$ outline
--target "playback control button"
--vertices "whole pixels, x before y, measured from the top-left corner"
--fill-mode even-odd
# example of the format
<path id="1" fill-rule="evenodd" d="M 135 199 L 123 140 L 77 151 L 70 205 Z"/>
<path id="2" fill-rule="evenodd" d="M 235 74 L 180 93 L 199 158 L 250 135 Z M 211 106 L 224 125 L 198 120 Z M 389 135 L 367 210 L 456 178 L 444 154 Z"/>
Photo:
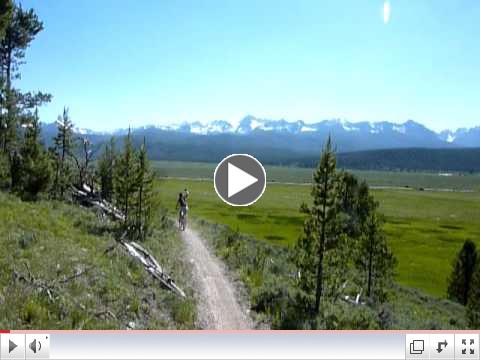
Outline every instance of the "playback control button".
<path id="1" fill-rule="evenodd" d="M 405 354 L 406 360 L 480 360 L 480 334 L 455 333 L 457 334 L 432 333 L 430 334 L 406 334 Z"/>
<path id="2" fill-rule="evenodd" d="M 25 359 L 25 334 L 1 334 L 1 360 L 21 360 Z"/>
<path id="3" fill-rule="evenodd" d="M 50 334 L 26 334 L 26 342 L 25 340 L 26 348 L 26 360 L 33 359 L 31 360 L 38 359 L 50 359 Z"/>
<path id="4" fill-rule="evenodd" d="M 479 341 L 480 339 L 479 334 L 455 334 L 455 359 L 466 360 L 480 360 L 479 351 Z"/>
<path id="5" fill-rule="evenodd" d="M 262 164 L 252 156 L 247 154 L 233 154 L 223 159 L 217 166 L 214 173 L 214 187 L 217 194 L 224 202 L 232 206 L 248 206 L 253 204 L 263 195 L 266 185 L 266 173 Z"/>

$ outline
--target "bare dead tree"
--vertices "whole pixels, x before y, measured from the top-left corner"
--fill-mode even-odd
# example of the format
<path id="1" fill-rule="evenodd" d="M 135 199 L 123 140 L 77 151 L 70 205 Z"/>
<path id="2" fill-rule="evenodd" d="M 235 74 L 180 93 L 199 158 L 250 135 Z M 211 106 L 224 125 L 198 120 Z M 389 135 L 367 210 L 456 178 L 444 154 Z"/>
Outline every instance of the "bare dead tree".
<path id="1" fill-rule="evenodd" d="M 94 190 L 95 177 L 94 172 L 92 166 L 94 154 L 91 142 L 85 137 L 80 138 L 82 155 L 80 156 L 72 155 L 73 158 L 76 164 L 79 176 L 78 178 L 79 182 L 78 184 L 80 188 L 84 189 L 84 185 L 87 185 L 91 194 L 93 194 Z"/>

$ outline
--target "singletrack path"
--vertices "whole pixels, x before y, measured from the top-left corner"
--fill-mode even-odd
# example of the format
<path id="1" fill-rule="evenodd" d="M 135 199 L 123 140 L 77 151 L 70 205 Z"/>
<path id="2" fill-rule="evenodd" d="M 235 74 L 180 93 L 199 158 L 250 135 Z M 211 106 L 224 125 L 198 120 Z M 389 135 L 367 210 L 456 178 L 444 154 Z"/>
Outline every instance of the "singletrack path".
<path id="1" fill-rule="evenodd" d="M 225 266 L 207 247 L 205 242 L 195 230 L 188 228 L 181 233 L 182 237 L 186 244 L 188 256 L 193 264 L 193 274 L 198 300 L 198 316 L 201 327 L 207 329 L 218 329 L 229 330 L 252 329 L 252 321 L 240 305 L 235 293 L 235 289 L 225 272 Z"/>

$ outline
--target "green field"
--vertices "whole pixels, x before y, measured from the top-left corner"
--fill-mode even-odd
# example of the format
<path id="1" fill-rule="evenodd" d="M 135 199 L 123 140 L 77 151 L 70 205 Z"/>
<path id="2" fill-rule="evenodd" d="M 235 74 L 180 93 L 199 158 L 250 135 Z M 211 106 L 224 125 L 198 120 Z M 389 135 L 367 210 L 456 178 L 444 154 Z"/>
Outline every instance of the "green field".
<path id="1" fill-rule="evenodd" d="M 480 245 L 480 192 L 465 193 L 457 192 L 405 190 L 399 189 L 378 189 L 373 191 L 374 196 L 380 203 L 381 212 L 386 216 L 387 221 L 385 227 L 389 242 L 398 260 L 397 279 L 400 284 L 413 287 L 435 296 L 444 297 L 453 259 L 465 240 L 472 239 Z M 302 201 L 309 201 L 310 185 L 269 184 L 262 198 L 252 206 L 245 208 L 236 208 L 228 206 L 217 197 L 211 181 L 175 179 L 164 179 L 159 181 L 159 187 L 164 206 L 174 209 L 178 192 L 187 187 L 191 193 L 189 203 L 191 216 L 229 225 L 233 229 L 282 246 L 293 246 L 301 231 L 303 220 L 298 210 Z"/>
<path id="2" fill-rule="evenodd" d="M 403 187 L 433 189 L 473 190 L 480 191 L 480 175 L 474 175 L 452 174 L 449 176 L 440 175 L 435 173 L 415 172 L 397 172 L 353 170 L 352 172 L 360 179 L 367 181 L 371 186 L 384 187 Z M 216 164 L 172 161 L 153 161 L 152 164 L 158 175 L 165 178 L 191 178 L 212 179 Z M 312 178 L 312 169 L 307 168 L 272 166 L 266 166 L 267 178 L 268 182 L 293 183 L 310 183 Z"/>

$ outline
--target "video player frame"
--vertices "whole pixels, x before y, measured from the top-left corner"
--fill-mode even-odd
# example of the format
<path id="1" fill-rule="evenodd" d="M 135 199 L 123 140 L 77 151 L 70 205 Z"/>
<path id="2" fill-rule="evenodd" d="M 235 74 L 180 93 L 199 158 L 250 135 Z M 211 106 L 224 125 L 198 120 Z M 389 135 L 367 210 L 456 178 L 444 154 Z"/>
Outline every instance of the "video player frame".
<path id="1" fill-rule="evenodd" d="M 258 349 L 261 358 L 353 358 L 356 350 L 363 358 L 478 359 L 478 332 L 480 328 L 480 134 L 477 92 L 480 52 L 478 46 L 480 7 L 472 2 L 328 1 L 243 1 L 121 2 L 87 0 L 77 3 L 0 0 L 0 307 L 1 359 L 91 358 L 96 350 L 101 359 L 109 352 L 120 358 L 252 358 Z M 197 344 L 199 351 L 181 347 L 182 338 Z M 136 354 L 126 347 L 145 343 Z"/>

